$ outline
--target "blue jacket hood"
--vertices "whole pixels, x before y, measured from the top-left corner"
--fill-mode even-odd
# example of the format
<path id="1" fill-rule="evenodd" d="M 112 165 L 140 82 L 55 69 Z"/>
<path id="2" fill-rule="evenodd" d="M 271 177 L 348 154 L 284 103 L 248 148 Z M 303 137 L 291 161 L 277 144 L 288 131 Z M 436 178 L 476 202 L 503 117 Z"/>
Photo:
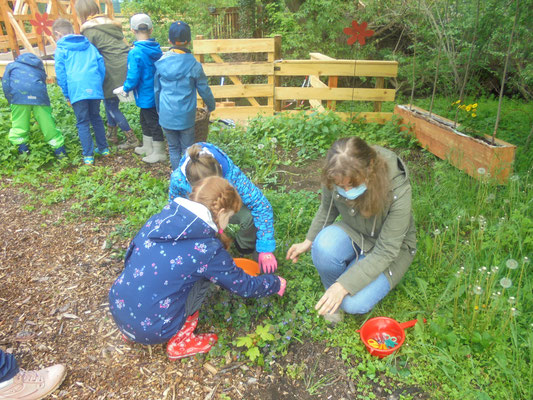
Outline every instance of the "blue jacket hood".
<path id="1" fill-rule="evenodd" d="M 57 46 L 71 51 L 85 51 L 89 47 L 90 43 L 88 39 L 82 35 L 78 35 L 73 34 L 62 37 L 57 43 Z"/>
<path id="2" fill-rule="evenodd" d="M 162 55 L 162 52 L 159 43 L 154 40 L 156 39 L 148 39 L 150 40 L 135 41 L 133 46 L 137 47 L 154 62 L 160 59 Z"/>
<path id="3" fill-rule="evenodd" d="M 197 61 L 191 53 L 179 54 L 171 52 L 167 52 L 160 60 L 155 63 L 158 72 L 164 79 L 171 80 L 175 80 L 190 73 L 197 63 Z"/>
<path id="4" fill-rule="evenodd" d="M 166 207 L 157 219 L 153 220 L 151 224 L 151 229 L 147 232 L 146 237 L 152 241 L 161 242 L 174 242 L 182 240 L 192 240 L 212 238 L 217 230 L 217 227 L 213 221 L 210 211 L 206 207 L 199 203 L 183 198 L 177 198 Z"/>
<path id="5" fill-rule="evenodd" d="M 35 55 L 31 53 L 24 53 L 19 56 L 16 60 L 18 62 L 26 64 L 35 67 L 40 68 L 40 69 L 45 67 L 41 59 Z"/>

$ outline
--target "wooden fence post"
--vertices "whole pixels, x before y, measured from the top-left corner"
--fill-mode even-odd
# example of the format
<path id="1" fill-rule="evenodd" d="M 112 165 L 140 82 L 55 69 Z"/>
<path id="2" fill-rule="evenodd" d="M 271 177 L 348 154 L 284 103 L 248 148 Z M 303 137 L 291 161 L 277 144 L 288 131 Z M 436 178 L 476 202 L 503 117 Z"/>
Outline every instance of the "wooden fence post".
<path id="1" fill-rule="evenodd" d="M 376 79 L 376 83 L 375 88 L 378 89 L 383 89 L 385 86 L 384 78 L 382 77 L 377 77 Z M 374 104 L 374 112 L 381 112 L 382 106 L 382 102 L 378 101 L 375 101 Z"/>
<path id="2" fill-rule="evenodd" d="M 273 75 L 268 77 L 268 84 L 273 86 L 273 90 L 272 105 L 269 98 L 269 105 L 274 107 L 274 112 L 278 112 L 282 109 L 280 100 L 276 100 L 276 87 L 280 86 L 281 78 L 276 75 L 275 64 L 274 65 L 275 60 L 281 60 L 281 35 L 274 35 L 274 51 L 271 58 L 271 53 L 269 53 L 268 61 L 273 63 Z"/>

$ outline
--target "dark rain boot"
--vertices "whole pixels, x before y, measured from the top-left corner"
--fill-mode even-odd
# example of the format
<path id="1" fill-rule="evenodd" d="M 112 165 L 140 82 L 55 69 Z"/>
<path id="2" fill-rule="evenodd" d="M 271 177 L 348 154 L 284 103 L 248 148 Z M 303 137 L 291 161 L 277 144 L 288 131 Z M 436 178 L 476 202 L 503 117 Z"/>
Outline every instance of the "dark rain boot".
<path id="1" fill-rule="evenodd" d="M 124 133 L 126 136 L 126 142 L 123 143 L 118 145 L 118 149 L 129 149 L 137 147 L 141 144 L 140 143 L 132 129 L 129 131 L 125 131 Z"/>

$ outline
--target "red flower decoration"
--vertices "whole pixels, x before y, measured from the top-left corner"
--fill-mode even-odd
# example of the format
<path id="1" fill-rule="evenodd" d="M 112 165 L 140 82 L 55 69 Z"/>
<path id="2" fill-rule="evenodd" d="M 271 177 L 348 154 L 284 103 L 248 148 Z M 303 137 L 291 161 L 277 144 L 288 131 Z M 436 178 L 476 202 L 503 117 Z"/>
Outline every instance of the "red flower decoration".
<path id="1" fill-rule="evenodd" d="M 52 36 L 52 31 L 48 28 L 53 25 L 53 21 L 49 20 L 48 19 L 48 15 L 45 11 L 42 15 L 38 13 L 35 14 L 35 20 L 31 20 L 29 21 L 35 28 L 37 34 L 42 35 L 43 33 L 49 36 Z"/>
<path id="2" fill-rule="evenodd" d="M 360 45 L 364 45 L 367 37 L 371 37 L 375 32 L 372 30 L 366 30 L 367 26 L 368 26 L 367 22 L 363 22 L 359 25 L 354 19 L 352 22 L 352 27 L 347 27 L 343 29 L 343 32 L 348 35 L 352 35 L 347 39 L 347 43 L 350 45 L 354 44 L 357 41 L 359 41 Z"/>

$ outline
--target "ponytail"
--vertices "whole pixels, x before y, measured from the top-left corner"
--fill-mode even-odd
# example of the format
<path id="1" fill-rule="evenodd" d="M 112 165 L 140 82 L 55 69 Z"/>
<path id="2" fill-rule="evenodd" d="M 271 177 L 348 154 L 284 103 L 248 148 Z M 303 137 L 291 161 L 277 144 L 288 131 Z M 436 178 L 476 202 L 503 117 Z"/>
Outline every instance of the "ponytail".
<path id="1" fill-rule="evenodd" d="M 204 178 L 211 176 L 222 176 L 222 168 L 219 162 L 210 154 L 203 153 L 201 145 L 195 144 L 188 148 L 187 153 L 190 159 L 185 169 L 186 178 L 192 185 Z"/>

